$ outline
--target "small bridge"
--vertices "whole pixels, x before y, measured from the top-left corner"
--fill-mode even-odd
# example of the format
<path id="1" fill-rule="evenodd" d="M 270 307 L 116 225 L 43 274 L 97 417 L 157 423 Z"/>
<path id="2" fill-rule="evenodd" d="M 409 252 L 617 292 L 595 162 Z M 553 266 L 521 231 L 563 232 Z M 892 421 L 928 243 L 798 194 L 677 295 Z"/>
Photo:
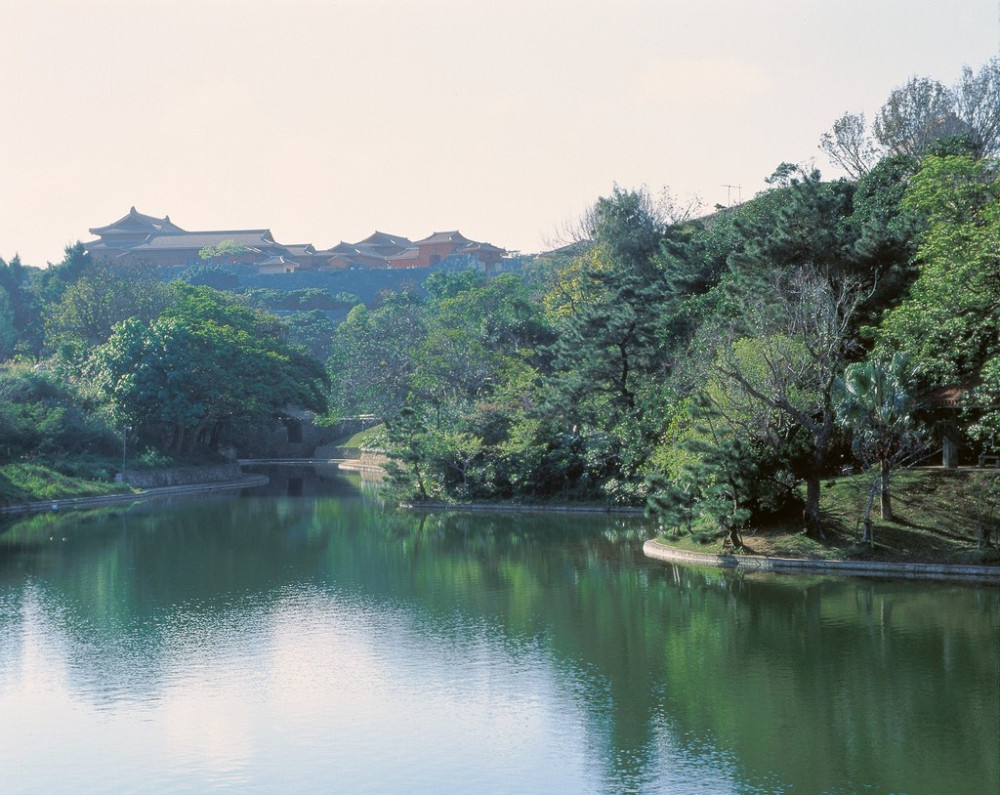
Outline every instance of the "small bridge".
<path id="1" fill-rule="evenodd" d="M 298 466 L 333 465 L 356 460 L 360 457 L 360 452 L 356 450 L 345 449 L 343 457 L 305 458 L 258 458 L 238 459 L 237 463 L 241 466 Z"/>
<path id="2" fill-rule="evenodd" d="M 236 463 L 242 466 L 314 466 L 326 464 L 341 464 L 347 461 L 357 461 L 361 456 L 361 448 L 353 447 L 329 447 L 323 446 L 323 456 L 312 456 L 308 458 L 239 458 Z"/>

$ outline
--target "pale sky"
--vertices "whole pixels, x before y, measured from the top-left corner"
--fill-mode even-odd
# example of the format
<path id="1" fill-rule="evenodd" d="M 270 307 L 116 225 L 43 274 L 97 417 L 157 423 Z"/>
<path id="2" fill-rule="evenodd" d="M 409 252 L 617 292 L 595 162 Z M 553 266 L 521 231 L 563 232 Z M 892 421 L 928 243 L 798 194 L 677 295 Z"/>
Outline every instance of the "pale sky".
<path id="1" fill-rule="evenodd" d="M 683 200 L 698 195 L 707 206 L 753 196 L 780 162 L 815 162 L 827 176 L 837 176 L 817 147 L 819 138 L 845 110 L 873 116 L 891 90 L 918 74 L 952 85 L 965 64 L 977 69 L 1000 50 L 1000 2 L 994 0 L 444 0 L 0 0 L 0 257 L 38 266 L 61 260 L 64 247 L 135 208 L 191 230 L 269 228 L 280 243 L 312 243 L 320 248 L 364 238 L 376 229 L 418 239 L 439 230 L 460 229 L 467 237 L 526 252 L 542 250 L 612 186 L 669 189 Z"/>

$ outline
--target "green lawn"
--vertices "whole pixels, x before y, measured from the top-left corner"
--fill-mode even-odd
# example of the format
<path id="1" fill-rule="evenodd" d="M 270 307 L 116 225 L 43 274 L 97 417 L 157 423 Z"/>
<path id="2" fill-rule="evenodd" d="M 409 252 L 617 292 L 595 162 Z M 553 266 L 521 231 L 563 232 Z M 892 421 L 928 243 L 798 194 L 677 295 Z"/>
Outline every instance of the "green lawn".
<path id="1" fill-rule="evenodd" d="M 892 479 L 893 522 L 880 520 L 877 497 L 873 511 L 875 547 L 860 544 L 861 526 L 870 480 L 867 474 L 843 477 L 824 483 L 821 506 L 823 514 L 825 540 L 818 541 L 805 536 L 798 525 L 761 526 L 743 534 L 747 551 L 765 555 L 830 559 L 861 558 L 890 561 L 1000 564 L 997 540 L 1000 511 L 994 503 L 992 511 L 986 493 L 988 479 L 1000 476 L 995 471 L 957 470 L 924 468 L 896 474 Z M 663 540 L 672 545 L 698 552 L 715 553 L 723 551 L 722 537 L 702 543 L 690 536 L 675 537 L 668 533 Z M 984 549 L 979 546 L 979 525 L 985 519 L 993 524 L 993 546 Z"/>
<path id="2" fill-rule="evenodd" d="M 347 448 L 362 448 L 366 446 L 371 439 L 376 437 L 381 434 L 384 428 L 381 423 L 354 434 L 348 439 L 340 443 L 339 446 Z"/>
<path id="3" fill-rule="evenodd" d="M 127 485 L 114 483 L 106 479 L 92 479 L 68 475 L 61 472 L 48 465 L 33 463 L 19 463 L 0 466 L 0 505 L 64 498 L 70 498 L 94 496 L 132 491 Z"/>

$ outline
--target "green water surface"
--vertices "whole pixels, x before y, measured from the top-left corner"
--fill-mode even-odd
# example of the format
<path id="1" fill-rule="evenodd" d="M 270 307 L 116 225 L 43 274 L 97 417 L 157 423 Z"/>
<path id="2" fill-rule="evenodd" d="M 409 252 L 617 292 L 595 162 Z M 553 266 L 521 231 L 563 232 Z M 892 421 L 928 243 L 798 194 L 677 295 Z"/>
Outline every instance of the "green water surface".
<path id="1" fill-rule="evenodd" d="M 282 481 L 271 493 L 190 498 L 82 514 L 44 514 L 0 525 L 0 792 L 429 792 L 988 793 L 1000 792 L 1000 591 L 986 587 L 817 577 L 754 577 L 647 562 L 640 550 L 651 529 L 639 518 L 547 514 L 416 514 L 387 512 L 356 480 Z"/>

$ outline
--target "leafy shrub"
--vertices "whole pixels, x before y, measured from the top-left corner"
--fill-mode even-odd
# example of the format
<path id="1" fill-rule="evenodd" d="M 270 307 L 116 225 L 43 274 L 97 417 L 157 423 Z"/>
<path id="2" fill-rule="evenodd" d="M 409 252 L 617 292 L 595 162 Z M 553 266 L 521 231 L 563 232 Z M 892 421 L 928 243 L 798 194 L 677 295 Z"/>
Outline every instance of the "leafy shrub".
<path id="1" fill-rule="evenodd" d="M 93 405 L 70 384 L 62 379 L 53 371 L 37 365 L 16 364 L 0 368 L 0 463 L 22 459 L 52 458 L 90 454 L 113 456 L 117 448 L 118 437 L 101 405 Z"/>

